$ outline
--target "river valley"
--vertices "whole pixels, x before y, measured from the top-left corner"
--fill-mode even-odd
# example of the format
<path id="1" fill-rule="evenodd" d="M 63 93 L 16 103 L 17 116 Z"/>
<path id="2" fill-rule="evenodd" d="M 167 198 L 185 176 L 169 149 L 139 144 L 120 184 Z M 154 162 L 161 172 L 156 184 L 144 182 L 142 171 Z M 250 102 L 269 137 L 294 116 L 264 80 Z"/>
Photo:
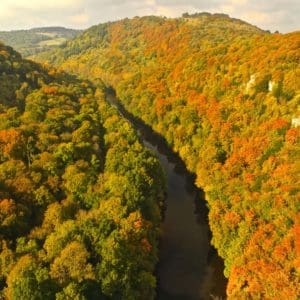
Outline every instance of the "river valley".
<path id="1" fill-rule="evenodd" d="M 223 274 L 224 265 L 222 259 L 218 256 L 216 251 L 210 244 L 211 235 L 208 223 L 208 210 L 206 206 L 205 197 L 204 193 L 194 185 L 194 176 L 187 171 L 183 162 L 168 146 L 163 138 L 154 132 L 145 124 L 128 113 L 113 94 L 109 93 L 107 97 L 107 101 L 117 108 L 122 115 L 136 128 L 144 145 L 156 153 L 164 169 L 167 180 L 167 194 L 165 202 L 166 207 L 162 227 L 162 233 L 160 245 L 159 261 L 156 273 L 158 279 L 157 300 L 190 300 L 225 299 L 226 279 Z"/>

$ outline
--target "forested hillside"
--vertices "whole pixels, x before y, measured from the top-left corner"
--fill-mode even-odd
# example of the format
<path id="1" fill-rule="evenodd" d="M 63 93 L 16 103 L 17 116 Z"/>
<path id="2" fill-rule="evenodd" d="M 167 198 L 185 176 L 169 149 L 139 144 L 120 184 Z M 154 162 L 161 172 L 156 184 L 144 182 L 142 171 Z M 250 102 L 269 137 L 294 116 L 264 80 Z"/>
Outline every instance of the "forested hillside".
<path id="1" fill-rule="evenodd" d="M 103 91 L 99 85 L 97 89 L 87 82 L 79 81 L 53 69 L 46 69 L 34 63 L 22 59 L 20 55 L 9 47 L 0 44 L 0 271 L 1 299 L 17 300 L 50 299 L 152 299 L 155 294 L 156 281 L 153 272 L 157 259 L 157 248 L 160 220 L 160 209 L 164 191 L 164 179 L 158 159 L 142 146 L 136 133 L 128 122 L 104 101 Z"/>
<path id="2" fill-rule="evenodd" d="M 54 47 L 58 46 L 64 43 L 69 39 L 73 38 L 81 32 L 81 30 L 68 29 L 63 27 L 45 27 L 43 28 L 35 28 L 27 30 L 0 31 L 0 41 L 1 41 L 10 46 L 21 53 L 25 57 L 36 54 L 40 52 L 49 50 Z"/>
<path id="3" fill-rule="evenodd" d="M 212 242 L 225 261 L 225 273 L 229 280 L 227 291 L 229 299 L 298 299 L 300 295 L 300 243 L 299 142 L 300 66 L 300 31 L 284 35 L 265 32 L 244 22 L 221 15 L 200 14 L 176 19 L 153 17 L 126 19 L 118 22 L 102 24 L 91 28 L 62 48 L 43 55 L 38 59 L 60 66 L 65 70 L 95 81 L 102 79 L 107 86 L 112 86 L 125 107 L 164 136 L 173 149 L 180 154 L 189 169 L 197 174 L 197 185 L 205 190 L 209 208 L 209 221 L 213 236 Z"/>

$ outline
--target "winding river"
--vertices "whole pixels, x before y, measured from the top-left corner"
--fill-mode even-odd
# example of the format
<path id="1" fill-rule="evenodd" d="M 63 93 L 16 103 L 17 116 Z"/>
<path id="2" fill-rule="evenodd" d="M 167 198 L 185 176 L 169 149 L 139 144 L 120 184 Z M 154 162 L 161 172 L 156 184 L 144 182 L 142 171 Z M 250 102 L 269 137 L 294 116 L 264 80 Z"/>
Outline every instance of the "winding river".
<path id="1" fill-rule="evenodd" d="M 139 133 L 141 139 L 146 147 L 155 152 L 164 168 L 167 178 L 167 187 L 166 208 L 164 216 L 160 246 L 159 262 L 156 273 L 158 279 L 157 300 L 190 300 L 225 299 L 226 280 L 223 274 L 224 267 L 223 262 L 214 249 L 210 244 L 210 237 L 211 235 L 208 224 L 208 212 L 205 202 L 204 193 L 194 185 L 194 181 L 195 177 L 187 171 L 183 162 L 168 146 L 164 139 L 159 135 L 153 132 L 149 127 L 126 111 L 114 94 L 110 92 L 107 96 L 108 102 L 115 106 L 124 117 L 130 121 Z"/>

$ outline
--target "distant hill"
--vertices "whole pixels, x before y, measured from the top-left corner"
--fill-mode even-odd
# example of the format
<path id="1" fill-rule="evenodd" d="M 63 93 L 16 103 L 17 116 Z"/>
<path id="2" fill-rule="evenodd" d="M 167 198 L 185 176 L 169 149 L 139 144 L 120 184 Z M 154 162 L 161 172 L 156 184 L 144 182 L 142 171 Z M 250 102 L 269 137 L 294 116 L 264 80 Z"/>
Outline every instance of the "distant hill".
<path id="1" fill-rule="evenodd" d="M 25 57 L 35 54 L 40 52 L 49 50 L 54 47 L 62 44 L 68 40 L 73 38 L 79 34 L 81 30 L 70 29 L 62 27 L 43 27 L 41 28 L 35 28 L 27 30 L 0 31 L 0 40 L 1 40 L 8 45 L 13 47 L 21 53 Z"/>

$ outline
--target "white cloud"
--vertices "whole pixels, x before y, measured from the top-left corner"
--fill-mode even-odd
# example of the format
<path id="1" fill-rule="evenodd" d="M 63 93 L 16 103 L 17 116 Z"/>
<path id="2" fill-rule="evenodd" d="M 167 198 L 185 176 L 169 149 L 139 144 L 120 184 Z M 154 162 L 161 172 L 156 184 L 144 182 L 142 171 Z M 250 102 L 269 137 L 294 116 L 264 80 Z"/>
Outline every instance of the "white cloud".
<path id="1" fill-rule="evenodd" d="M 249 1 L 247 0 L 230 0 L 226 2 L 230 2 L 228 3 L 238 6 L 246 5 Z"/>
<path id="2" fill-rule="evenodd" d="M 156 1 L 154 0 L 145 0 L 145 5 L 148 6 L 155 6 L 156 5 Z"/>
<path id="3" fill-rule="evenodd" d="M 36 10 L 46 9 L 53 8 L 61 9 L 62 8 L 70 8 L 71 6 L 83 4 L 85 0 L 52 0 L 48 1 L 34 0 L 12 0 L 14 1 L 6 0 L 1 0 L 0 8 L 3 7 L 22 8 Z"/>
<path id="4" fill-rule="evenodd" d="M 155 14 L 160 16 L 175 17 L 179 16 L 184 12 L 188 10 L 189 11 L 193 11 L 194 8 L 191 6 L 184 6 L 180 5 L 176 6 L 159 6 L 161 5 L 157 6 L 155 10 Z"/>
<path id="5" fill-rule="evenodd" d="M 76 14 L 69 17 L 68 18 L 71 22 L 72 23 L 79 25 L 85 24 L 88 23 L 89 19 L 89 15 L 86 13 L 79 13 L 81 14 Z"/>
<path id="6" fill-rule="evenodd" d="M 236 12 L 236 7 L 234 5 L 230 4 L 226 4 L 222 5 L 219 8 L 221 9 L 219 10 L 227 14 L 232 14 Z"/>
<path id="7" fill-rule="evenodd" d="M 266 13 L 254 11 L 250 11 L 250 12 L 243 13 L 242 16 L 245 20 L 252 20 L 253 23 L 261 23 L 265 22 L 266 24 L 270 24 L 271 20 L 272 20 L 271 16 Z"/>
<path id="8" fill-rule="evenodd" d="M 95 24 L 127 17 L 139 16 L 152 14 L 157 15 L 163 15 L 171 17 L 179 16 L 185 12 L 193 13 L 198 11 L 221 12 L 230 14 L 232 17 L 241 18 L 264 29 L 279 30 L 283 32 L 300 30 L 300 0 L 294 0 L 199 0 L 50 0 L 46 1 L 40 0 L 0 0 L 0 30 L 45 26 L 60 25 L 68 27 L 85 28 Z"/>

